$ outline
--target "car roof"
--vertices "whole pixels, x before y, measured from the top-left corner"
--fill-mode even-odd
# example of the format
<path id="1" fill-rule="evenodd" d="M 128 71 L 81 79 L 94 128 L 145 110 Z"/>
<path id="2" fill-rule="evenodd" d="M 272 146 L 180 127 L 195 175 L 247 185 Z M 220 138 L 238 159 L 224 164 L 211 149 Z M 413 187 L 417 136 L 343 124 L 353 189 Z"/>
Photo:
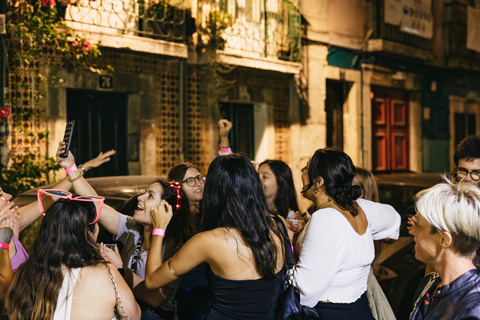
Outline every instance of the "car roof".
<path id="1" fill-rule="evenodd" d="M 379 186 L 384 185 L 404 187 L 412 187 L 425 189 L 430 187 L 443 181 L 442 176 L 446 173 L 440 174 L 442 173 L 393 173 L 389 174 L 374 174 L 376 182 Z"/>

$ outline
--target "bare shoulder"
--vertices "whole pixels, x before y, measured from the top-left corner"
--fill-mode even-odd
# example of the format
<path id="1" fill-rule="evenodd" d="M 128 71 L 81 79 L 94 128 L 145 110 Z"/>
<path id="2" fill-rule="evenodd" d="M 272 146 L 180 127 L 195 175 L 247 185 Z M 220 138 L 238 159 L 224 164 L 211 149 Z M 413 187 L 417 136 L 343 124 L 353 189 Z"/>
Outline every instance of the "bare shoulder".
<path id="1" fill-rule="evenodd" d="M 99 319 L 108 319 L 113 317 L 113 312 L 116 302 L 114 287 L 107 268 L 105 264 L 99 264 L 94 266 L 83 267 L 78 277 L 74 292 L 74 297 L 72 307 L 72 320 L 85 318 L 89 318 L 89 316 L 97 317 Z"/>

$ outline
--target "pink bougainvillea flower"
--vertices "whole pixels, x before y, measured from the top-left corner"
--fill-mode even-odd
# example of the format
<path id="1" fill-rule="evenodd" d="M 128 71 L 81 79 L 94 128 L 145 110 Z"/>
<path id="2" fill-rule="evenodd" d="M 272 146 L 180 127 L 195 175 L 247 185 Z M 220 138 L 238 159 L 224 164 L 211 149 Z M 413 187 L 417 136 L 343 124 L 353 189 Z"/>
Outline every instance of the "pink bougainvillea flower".
<path id="1" fill-rule="evenodd" d="M 85 46 L 83 46 L 82 49 L 83 51 L 87 51 L 89 49 Z"/>
<path id="2" fill-rule="evenodd" d="M 54 0 L 50 0 L 50 5 L 51 7 L 55 7 L 56 5 L 56 1 Z"/>
<path id="3" fill-rule="evenodd" d="M 9 108 L 5 107 L 7 108 L 4 108 L 4 109 L 0 111 L 0 116 L 3 117 L 8 117 L 6 116 L 10 115 L 10 111 Z"/>
<path id="4" fill-rule="evenodd" d="M 91 44 L 89 41 L 84 41 L 83 44 L 83 46 L 87 48 L 87 49 L 90 48 Z"/>
<path id="5" fill-rule="evenodd" d="M 41 0 L 41 6 L 46 6 L 49 2 L 49 0 Z"/>
<path id="6" fill-rule="evenodd" d="M 72 46 L 78 46 L 79 44 L 80 43 L 76 40 L 72 42 Z"/>

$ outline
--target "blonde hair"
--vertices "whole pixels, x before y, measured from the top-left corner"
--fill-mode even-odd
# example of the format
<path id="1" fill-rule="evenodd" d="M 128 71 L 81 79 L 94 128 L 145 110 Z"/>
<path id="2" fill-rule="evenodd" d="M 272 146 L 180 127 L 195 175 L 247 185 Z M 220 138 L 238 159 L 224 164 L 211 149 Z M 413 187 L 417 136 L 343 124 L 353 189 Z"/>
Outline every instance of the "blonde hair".
<path id="1" fill-rule="evenodd" d="M 352 184 L 359 186 L 362 190 L 362 198 L 373 201 L 378 202 L 379 200 L 378 190 L 376 182 L 374 176 L 370 170 L 356 166 L 356 174 L 353 179 Z"/>
<path id="2" fill-rule="evenodd" d="M 436 231 L 446 231 L 452 234 L 454 240 L 453 247 L 454 251 L 461 255 L 468 256 L 472 254 L 476 249 L 480 240 L 480 189 L 476 186 L 472 184 L 463 182 L 453 183 L 444 176 L 444 182 L 436 185 L 430 188 L 419 192 L 416 196 L 416 209 Z"/>

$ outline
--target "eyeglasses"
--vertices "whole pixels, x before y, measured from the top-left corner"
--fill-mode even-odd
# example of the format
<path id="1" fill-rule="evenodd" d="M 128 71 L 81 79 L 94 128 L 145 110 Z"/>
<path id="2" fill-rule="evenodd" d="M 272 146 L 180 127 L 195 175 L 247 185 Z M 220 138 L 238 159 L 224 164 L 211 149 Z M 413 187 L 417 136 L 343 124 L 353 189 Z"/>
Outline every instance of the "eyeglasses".
<path id="1" fill-rule="evenodd" d="M 177 211 L 180 207 L 181 196 L 180 193 L 180 185 L 177 181 L 173 180 L 169 182 L 171 188 L 175 189 L 176 190 L 176 194 L 177 202 L 175 208 Z"/>
<path id="2" fill-rule="evenodd" d="M 79 196 L 75 197 L 69 192 L 64 190 L 54 189 L 41 189 L 37 191 L 37 196 L 39 209 L 42 215 L 45 215 L 45 211 L 43 207 L 42 200 L 42 195 L 45 194 L 53 197 L 72 200 L 75 201 L 81 201 L 98 203 L 98 207 L 96 219 L 90 224 L 94 224 L 98 221 L 103 205 L 105 198 L 98 196 Z"/>
<path id="3" fill-rule="evenodd" d="M 201 182 L 205 183 L 206 179 L 207 178 L 203 175 L 199 175 L 195 177 L 190 177 L 181 182 L 184 183 L 185 183 L 189 186 L 192 187 L 196 186 L 196 184 Z"/>
<path id="4" fill-rule="evenodd" d="M 480 171 L 478 170 L 469 171 L 464 168 L 458 168 L 456 171 L 457 177 L 462 178 L 466 178 L 469 174 L 473 181 L 476 181 L 480 180 Z"/>

